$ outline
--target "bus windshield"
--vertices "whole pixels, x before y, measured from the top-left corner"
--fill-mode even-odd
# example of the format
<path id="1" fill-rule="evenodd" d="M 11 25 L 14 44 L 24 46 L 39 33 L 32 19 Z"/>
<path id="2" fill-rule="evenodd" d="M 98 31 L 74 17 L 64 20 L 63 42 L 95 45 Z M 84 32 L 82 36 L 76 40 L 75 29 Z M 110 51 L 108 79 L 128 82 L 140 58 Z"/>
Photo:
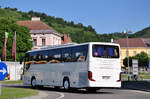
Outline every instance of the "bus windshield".
<path id="1" fill-rule="evenodd" d="M 104 58 L 119 58 L 119 47 L 118 46 L 106 45 L 93 45 L 92 48 L 93 52 L 92 50 L 93 54 L 92 52 L 93 56 L 93 57 Z"/>

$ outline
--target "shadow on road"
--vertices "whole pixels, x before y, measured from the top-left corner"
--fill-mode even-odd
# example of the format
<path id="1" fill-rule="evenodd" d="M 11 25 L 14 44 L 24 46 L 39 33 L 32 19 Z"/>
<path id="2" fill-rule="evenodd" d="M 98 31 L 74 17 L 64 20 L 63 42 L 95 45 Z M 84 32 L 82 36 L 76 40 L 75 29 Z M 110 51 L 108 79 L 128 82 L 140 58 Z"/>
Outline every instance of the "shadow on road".
<path id="1" fill-rule="evenodd" d="M 146 91 L 150 91 L 150 82 L 146 81 L 123 81 L 122 83 L 122 87 L 118 89 L 121 90 L 137 90 Z M 112 92 L 107 92 L 101 91 L 101 89 L 96 92 L 93 92 L 87 91 L 84 89 L 72 89 L 68 91 L 63 90 L 65 89 L 59 88 L 45 87 L 36 87 L 36 90 L 48 91 L 57 92 L 70 93 L 85 94 L 114 94 L 112 90 Z M 2 85 L 5 87 L 21 88 L 24 88 L 31 89 L 31 86 L 17 85 Z M 109 88 L 104 88 L 107 89 L 111 89 Z"/>
<path id="2" fill-rule="evenodd" d="M 103 92 L 105 91 L 101 92 L 101 89 L 95 92 L 87 91 L 84 89 L 72 89 L 67 91 L 61 88 L 57 88 L 56 90 L 56 88 L 48 87 L 39 87 L 41 86 L 37 87 L 36 86 L 35 90 L 46 91 L 58 92 L 69 93 L 82 94 L 113 94 L 113 92 Z M 17 85 L 2 85 L 5 87 L 18 88 L 23 88 L 32 89 L 31 86 Z"/>

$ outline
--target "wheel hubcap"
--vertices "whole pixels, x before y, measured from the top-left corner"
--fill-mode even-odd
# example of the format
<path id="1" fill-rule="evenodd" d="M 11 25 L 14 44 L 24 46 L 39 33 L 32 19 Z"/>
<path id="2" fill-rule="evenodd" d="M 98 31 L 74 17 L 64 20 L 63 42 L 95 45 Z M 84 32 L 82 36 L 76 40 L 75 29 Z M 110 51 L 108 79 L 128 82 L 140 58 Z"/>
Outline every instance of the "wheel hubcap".
<path id="1" fill-rule="evenodd" d="M 34 78 L 32 81 L 32 86 L 35 86 L 36 84 L 36 80 Z"/>
<path id="2" fill-rule="evenodd" d="M 68 81 L 65 81 L 64 84 L 64 88 L 67 89 L 69 88 L 69 84 Z"/>

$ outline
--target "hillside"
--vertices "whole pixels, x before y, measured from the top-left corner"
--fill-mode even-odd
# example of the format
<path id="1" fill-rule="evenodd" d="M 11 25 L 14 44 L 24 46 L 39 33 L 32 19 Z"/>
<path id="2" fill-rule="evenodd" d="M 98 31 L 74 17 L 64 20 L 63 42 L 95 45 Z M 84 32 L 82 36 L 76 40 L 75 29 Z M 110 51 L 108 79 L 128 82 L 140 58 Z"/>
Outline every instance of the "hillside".
<path id="1" fill-rule="evenodd" d="M 57 31 L 61 33 L 65 33 L 69 34 L 73 41 L 73 42 L 77 42 L 79 43 L 83 42 L 96 41 L 100 41 L 99 35 L 97 34 L 95 30 L 91 25 L 85 26 L 81 23 L 75 24 L 73 21 L 69 22 L 68 22 L 61 18 L 57 18 L 52 16 L 49 16 L 44 13 L 35 12 L 33 11 L 25 12 L 17 11 L 17 9 L 15 8 L 11 8 L 7 7 L 9 8 L 1 8 L 0 11 L 0 17 L 9 17 L 13 18 L 17 20 L 30 20 L 32 16 L 33 17 L 40 17 L 43 22 L 44 22 L 55 29 Z"/>
<path id="2" fill-rule="evenodd" d="M 130 36 L 135 38 L 136 37 L 149 38 L 150 38 L 150 27 L 148 27 L 144 29 L 135 33 L 136 34 L 134 34 Z"/>
<path id="3" fill-rule="evenodd" d="M 0 16 L 3 17 L 7 17 L 20 18 L 21 16 L 21 15 L 13 11 L 0 9 Z"/>
<path id="4" fill-rule="evenodd" d="M 53 28 L 57 31 L 61 33 L 66 33 L 71 37 L 73 42 L 77 42 L 78 43 L 94 41 L 106 42 L 110 42 L 112 37 L 115 40 L 120 38 L 123 37 L 122 33 L 117 33 L 105 34 L 101 34 L 97 33 L 93 27 L 91 25 L 85 26 L 81 23 L 77 23 L 76 25 L 73 21 L 65 21 L 64 19 L 52 16 L 47 15 L 44 13 L 37 12 L 31 11 L 27 12 L 17 11 L 17 8 L 12 8 L 6 7 L 8 8 L 0 8 L 0 17 L 9 17 L 13 18 L 17 20 L 30 20 L 32 16 L 33 17 L 40 17 L 43 22 L 47 24 Z M 150 27 L 148 28 L 147 28 L 134 34 L 129 36 L 130 37 L 150 37 L 150 35 L 149 30 L 150 32 Z"/>

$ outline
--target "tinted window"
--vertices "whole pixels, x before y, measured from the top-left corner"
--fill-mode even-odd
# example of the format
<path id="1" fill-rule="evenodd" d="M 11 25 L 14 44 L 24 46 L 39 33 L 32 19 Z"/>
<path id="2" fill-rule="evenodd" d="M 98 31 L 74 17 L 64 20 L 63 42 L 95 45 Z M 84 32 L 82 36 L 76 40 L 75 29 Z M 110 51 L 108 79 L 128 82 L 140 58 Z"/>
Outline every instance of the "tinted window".
<path id="1" fill-rule="evenodd" d="M 63 62 L 72 62 L 72 48 L 63 48 L 62 51 L 62 58 Z"/>
<path id="2" fill-rule="evenodd" d="M 61 49 L 52 49 L 54 50 L 49 50 L 48 53 L 48 59 L 47 59 L 49 63 L 60 63 L 62 60 Z"/>
<path id="3" fill-rule="evenodd" d="M 93 57 L 107 58 L 119 58 L 119 47 L 117 46 L 103 45 L 94 45 L 92 46 L 93 52 Z"/>
<path id="4" fill-rule="evenodd" d="M 30 52 L 26 54 L 26 61 L 34 61 L 32 62 L 37 64 L 41 63 L 53 63 L 68 62 L 82 62 L 86 60 L 88 51 L 88 45 L 84 45 L 80 46 L 72 47 L 63 48 L 55 49 L 40 51 Z"/>
<path id="5" fill-rule="evenodd" d="M 88 49 L 88 45 L 81 45 L 83 46 L 73 47 L 72 50 L 72 54 L 73 52 L 72 57 L 75 62 L 76 61 L 85 61 L 87 57 Z"/>

